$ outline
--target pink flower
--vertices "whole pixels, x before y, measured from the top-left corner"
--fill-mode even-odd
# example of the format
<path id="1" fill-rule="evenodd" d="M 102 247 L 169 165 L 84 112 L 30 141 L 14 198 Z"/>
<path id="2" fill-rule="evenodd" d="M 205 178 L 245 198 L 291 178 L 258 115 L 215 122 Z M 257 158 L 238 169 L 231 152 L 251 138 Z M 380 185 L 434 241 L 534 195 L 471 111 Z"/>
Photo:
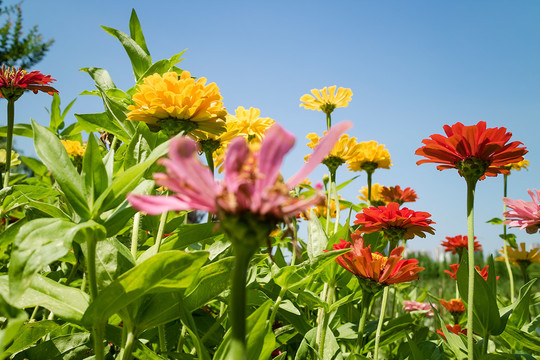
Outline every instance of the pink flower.
<path id="1" fill-rule="evenodd" d="M 427 311 L 426 316 L 427 317 L 433 317 L 434 315 L 431 305 L 428 303 L 423 303 L 410 300 L 404 300 L 403 303 L 403 310 L 408 312 L 417 311 Z"/>
<path id="2" fill-rule="evenodd" d="M 539 229 L 540 225 L 540 190 L 530 190 L 529 188 L 528 192 L 532 199 L 532 201 L 516 200 L 504 197 L 503 201 L 511 210 L 505 212 L 504 216 L 508 219 L 503 222 L 512 227 L 520 227 L 521 230 L 526 228 L 526 232 L 530 234 L 536 233 Z"/>
<path id="3" fill-rule="evenodd" d="M 158 162 L 166 167 L 168 173 L 155 173 L 154 178 L 157 185 L 166 187 L 175 193 L 169 197 L 161 196 L 128 195 L 128 200 L 134 208 L 155 216 L 166 211 L 199 210 L 217 214 L 218 218 L 223 219 L 228 215 L 243 214 L 254 214 L 258 220 L 282 221 L 321 201 L 321 195 L 308 199 L 292 197 L 289 192 L 296 186 L 325 158 L 341 135 L 353 125 L 347 120 L 333 127 L 319 143 L 308 161 L 299 172 L 285 183 L 279 179 L 279 171 L 284 155 L 294 146 L 295 137 L 276 124 L 268 130 L 258 152 L 251 151 L 243 138 L 236 138 L 229 145 L 224 164 L 225 173 L 223 181 L 216 181 L 208 168 L 201 163 L 197 155 L 198 150 L 196 142 L 186 136 L 171 140 L 168 159 L 162 159 Z"/>

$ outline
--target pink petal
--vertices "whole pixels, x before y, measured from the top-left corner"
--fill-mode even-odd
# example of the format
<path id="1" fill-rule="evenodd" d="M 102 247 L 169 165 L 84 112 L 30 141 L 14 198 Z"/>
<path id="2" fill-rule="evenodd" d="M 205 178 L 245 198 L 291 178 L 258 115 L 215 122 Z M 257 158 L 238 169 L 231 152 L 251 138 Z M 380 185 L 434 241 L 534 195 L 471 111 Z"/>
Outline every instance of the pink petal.
<path id="1" fill-rule="evenodd" d="M 305 179 L 315 168 L 318 164 L 322 162 L 327 155 L 331 152 L 335 144 L 339 139 L 342 134 L 353 126 L 352 121 L 344 121 L 332 127 L 325 136 L 323 136 L 315 148 L 312 154 L 305 165 L 294 175 L 287 181 L 288 189 L 292 189 Z"/>
<path id="2" fill-rule="evenodd" d="M 127 199 L 134 208 L 150 215 L 157 215 L 167 211 L 177 211 L 197 209 L 210 212 L 215 212 L 216 208 L 209 208 L 206 206 L 201 206 L 196 202 L 189 202 L 183 201 L 173 196 L 161 196 L 139 195 L 128 194 Z"/>
<path id="3" fill-rule="evenodd" d="M 238 137 L 233 140 L 229 146 L 225 157 L 224 168 L 225 172 L 224 177 L 224 183 L 228 190 L 228 191 L 233 193 L 236 192 L 240 183 L 238 179 L 243 167 L 245 161 L 248 157 L 249 153 L 249 149 L 245 141 L 242 137 Z"/>

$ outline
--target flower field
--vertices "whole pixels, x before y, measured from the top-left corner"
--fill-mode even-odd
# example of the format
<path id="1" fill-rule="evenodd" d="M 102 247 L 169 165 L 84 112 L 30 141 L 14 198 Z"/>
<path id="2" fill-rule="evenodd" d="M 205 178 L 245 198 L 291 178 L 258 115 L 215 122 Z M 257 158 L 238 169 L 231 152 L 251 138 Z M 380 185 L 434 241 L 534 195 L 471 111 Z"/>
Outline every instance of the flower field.
<path id="1" fill-rule="evenodd" d="M 509 228 L 519 229 L 519 239 L 538 236 L 540 225 L 540 190 L 528 189 L 530 200 L 507 197 L 508 178 L 530 166 L 527 145 L 512 136 L 510 127 L 492 127 L 486 122 L 445 124 L 438 134 L 424 134 L 414 153 L 421 168 L 431 168 L 434 178 L 442 172 L 454 172 L 467 208 L 454 210 L 461 214 L 466 233 L 440 234 L 430 209 L 418 209 L 413 176 L 405 183 L 387 187 L 374 181 L 393 165 L 389 149 L 375 140 L 359 141 L 356 122 L 332 120 L 337 112 L 345 112 L 353 99 L 353 90 L 335 85 L 306 91 L 297 104 L 325 125 L 326 131 L 315 134 L 306 125 L 305 139 L 295 138 L 286 124 L 264 116 L 254 107 L 225 108 L 220 86 L 200 74 L 178 67 L 184 52 L 156 61 L 151 58 L 136 11 L 132 11 L 128 33 L 108 27 L 102 28 L 117 39 L 128 55 L 135 79 L 130 88 L 117 88 L 107 70 L 96 67 L 81 69 L 90 76 L 96 88 L 83 91 L 104 103 L 97 113 L 76 113 L 74 123 L 66 120 L 73 103 L 60 107 L 61 83 L 48 74 L 3 65 L 0 71 L 0 100 L 7 103 L 6 125 L 0 128 L 6 147 L 0 150 L 1 187 L 0 192 L 0 359 L 142 359 L 260 360 L 461 359 L 536 359 L 540 351 L 540 249 L 519 241 Z M 486 254 L 475 230 L 475 211 L 480 205 L 474 195 L 491 178 L 503 179 L 499 216 L 488 221 L 500 230 L 500 255 Z M 31 96 L 51 97 L 49 125 L 17 122 L 19 99 Z M 447 256 L 441 261 L 414 251 L 409 241 L 437 235 Z M 291 177 L 284 176 L 284 159 L 296 143 L 306 143 L 304 163 Z M 31 137 L 37 157 L 22 156 L 14 150 L 13 138 Z M 356 186 L 360 191 L 358 198 L 347 198 L 345 189 Z M 315 169 L 323 169 L 325 175 L 319 179 Z"/>

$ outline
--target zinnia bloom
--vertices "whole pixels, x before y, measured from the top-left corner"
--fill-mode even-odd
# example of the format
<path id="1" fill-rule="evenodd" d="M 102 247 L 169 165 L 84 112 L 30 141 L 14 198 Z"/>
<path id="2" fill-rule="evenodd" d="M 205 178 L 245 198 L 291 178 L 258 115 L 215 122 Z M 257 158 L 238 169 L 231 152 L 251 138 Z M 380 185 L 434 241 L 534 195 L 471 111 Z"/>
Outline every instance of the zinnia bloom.
<path id="1" fill-rule="evenodd" d="M 457 280 L 457 272 L 459 268 L 459 264 L 451 264 L 450 267 L 451 270 L 444 270 L 444 272 L 450 275 L 451 279 Z M 475 266 L 476 269 L 481 276 L 487 281 L 488 275 L 488 265 L 486 265 L 481 271 L 479 267 L 480 266 Z M 497 276 L 496 279 L 499 279 L 499 276 Z"/>
<path id="2" fill-rule="evenodd" d="M 86 149 L 86 146 L 82 145 L 79 141 L 65 140 L 61 140 L 61 141 L 65 148 L 68 155 L 76 157 L 79 156 L 79 157 L 83 157 Z"/>
<path id="3" fill-rule="evenodd" d="M 466 311 L 465 308 L 463 301 L 460 299 L 451 299 L 450 301 L 446 301 L 440 298 L 439 302 L 454 316 L 458 316 L 462 314 Z"/>
<path id="4" fill-rule="evenodd" d="M 364 242 L 362 236 L 353 236 L 353 244 L 342 239 L 339 244 L 332 245 L 334 250 L 350 248 L 353 250 L 337 257 L 336 260 L 341 266 L 362 280 L 368 280 L 375 283 L 374 285 L 388 285 L 398 283 L 406 282 L 418 279 L 418 273 L 425 268 L 417 266 L 419 260 L 413 259 L 402 259 L 401 255 L 404 250 L 404 247 L 398 247 L 392 250 L 389 257 L 386 257 L 377 252 L 371 253 L 371 245 L 364 247 Z"/>
<path id="5" fill-rule="evenodd" d="M 466 126 L 459 122 L 451 126 L 445 125 L 444 129 L 446 136 L 438 134 L 431 135 L 429 139 L 425 139 L 421 142 L 426 145 L 416 150 L 415 154 L 428 158 L 420 160 L 416 164 L 431 163 L 443 164 L 437 166 L 437 170 L 456 168 L 461 176 L 473 180 L 481 180 L 488 176 L 496 176 L 500 173 L 508 174 L 509 170 L 504 168 L 505 165 L 518 162 L 523 160 L 523 155 L 528 151 L 523 147 L 518 147 L 523 143 L 516 141 L 508 143 L 512 135 L 506 128 L 486 128 L 485 121 L 480 121 L 477 125 Z"/>
<path id="6" fill-rule="evenodd" d="M 224 165 L 225 174 L 223 181 L 216 181 L 208 168 L 203 165 L 197 156 L 197 143 L 186 137 L 175 138 L 171 141 L 168 159 L 161 159 L 160 163 L 166 167 L 167 173 L 153 174 L 157 185 L 165 186 L 176 194 L 167 197 L 161 196 L 128 195 L 128 201 L 137 209 L 153 215 L 166 211 L 201 210 L 216 214 L 220 220 L 238 217 L 243 218 L 248 217 L 257 221 L 270 223 L 272 230 L 276 222 L 286 220 L 320 201 L 322 196 L 316 196 L 310 199 L 295 198 L 290 195 L 289 191 L 300 183 L 324 158 L 342 133 L 353 125 L 349 122 L 343 122 L 332 128 L 316 149 L 310 159 L 299 172 L 285 183 L 280 180 L 279 171 L 284 155 L 294 146 L 294 136 L 276 124 L 269 129 L 258 152 L 252 152 L 243 138 L 239 137 L 229 145 Z"/>
<path id="7" fill-rule="evenodd" d="M 447 241 L 444 241 L 440 244 L 445 247 L 445 252 L 452 252 L 452 254 L 458 254 L 456 253 L 462 254 L 463 249 L 468 249 L 468 237 L 466 236 L 459 235 L 452 237 L 446 237 Z M 474 251 L 481 251 L 483 246 L 477 241 L 475 236 L 474 247 Z"/>
<path id="8" fill-rule="evenodd" d="M 207 133 L 218 135 L 225 130 L 225 117 L 227 113 L 223 105 L 219 89 L 215 83 L 206 85 L 207 80 L 203 77 L 196 80 L 192 78 L 189 71 L 183 71 L 180 76 L 175 72 L 167 72 L 162 76 L 156 73 L 145 78 L 142 84 L 138 85 L 137 90 L 132 99 L 136 104 L 128 106 L 129 112 L 126 120 L 143 121 L 156 130 L 161 128 L 171 135 L 184 131 L 197 138 L 205 138 Z"/>
<path id="9" fill-rule="evenodd" d="M 418 302 L 410 300 L 404 300 L 403 303 L 403 310 L 407 312 L 420 311 L 426 311 L 425 316 L 428 317 L 433 317 L 434 315 L 433 310 L 430 303 L 426 303 Z"/>
<path id="10" fill-rule="evenodd" d="M 59 91 L 48 85 L 55 80 L 49 75 L 44 75 L 38 71 L 33 71 L 29 73 L 24 70 L 13 67 L 7 67 L 3 64 L 0 73 L 0 97 L 4 97 L 8 100 L 16 100 L 27 90 L 33 91 L 36 95 L 40 91 L 45 92 L 51 95 Z"/>
<path id="11" fill-rule="evenodd" d="M 347 161 L 355 156 L 355 153 L 358 147 L 358 144 L 355 137 L 351 137 L 347 134 L 343 134 L 338 141 L 328 156 L 323 160 L 323 164 L 324 164 L 329 168 L 330 172 L 335 172 L 337 168 Z M 321 138 L 316 133 L 311 133 L 306 136 L 306 138 L 311 141 L 311 142 L 306 145 L 312 149 L 317 145 Z M 305 156 L 306 161 L 309 159 L 310 155 Z M 326 130 L 325 132 L 322 134 L 326 134 Z"/>
<path id="12" fill-rule="evenodd" d="M 348 169 L 352 171 L 361 171 L 363 170 L 369 173 L 373 173 L 377 168 L 389 169 L 392 165 L 389 152 L 388 151 L 383 144 L 379 144 L 375 141 L 360 142 L 355 153 L 355 156 L 348 161 Z"/>
<path id="13" fill-rule="evenodd" d="M 382 194 L 382 190 L 384 187 L 377 183 L 373 184 L 372 183 L 371 192 L 371 204 L 374 206 L 383 206 L 387 204 Z M 364 186 L 362 186 L 362 187 L 359 191 L 362 195 L 357 197 L 361 201 L 368 202 L 368 188 Z"/>
<path id="14" fill-rule="evenodd" d="M 401 189 L 399 185 L 394 186 L 396 187 L 386 187 L 386 186 L 381 189 L 381 196 L 384 200 L 387 203 L 391 202 L 395 202 L 401 205 L 405 202 L 415 202 L 418 197 L 417 196 L 415 191 L 409 187 L 405 188 L 406 189 Z"/>
<path id="15" fill-rule="evenodd" d="M 11 167 L 21 164 L 21 162 L 19 158 L 19 154 L 12 150 L 11 151 L 11 157 L 10 161 Z M 6 156 L 7 152 L 6 149 L 1 148 L 3 149 L 0 149 L 0 169 L 4 168 L 6 164 Z"/>
<path id="16" fill-rule="evenodd" d="M 540 226 L 540 190 L 530 190 L 529 188 L 528 192 L 532 200 L 532 201 L 515 200 L 504 197 L 503 200 L 507 207 L 511 209 L 503 214 L 507 219 L 503 222 L 511 227 L 520 227 L 521 230 L 525 229 L 527 233 L 532 234 L 537 232 Z"/>
<path id="17" fill-rule="evenodd" d="M 534 248 L 529 251 L 526 250 L 526 243 L 520 243 L 518 249 L 515 249 L 510 246 L 506 246 L 509 261 L 513 264 L 519 267 L 523 263 L 526 267 L 532 263 L 540 263 L 540 248 Z M 504 256 L 495 258 L 495 260 L 499 261 L 503 261 L 505 260 Z M 504 255 L 504 250 L 500 250 L 499 252 Z"/>
<path id="18" fill-rule="evenodd" d="M 361 213 L 357 214 L 354 224 L 362 226 L 357 231 L 360 233 L 370 233 L 379 231 L 383 231 L 389 240 L 396 240 L 403 239 L 408 240 L 418 236 L 423 238 L 426 237 L 426 233 L 434 234 L 434 230 L 430 225 L 436 223 L 429 219 L 431 215 L 426 212 L 417 212 L 404 207 L 400 209 L 398 203 L 390 203 L 385 206 L 363 208 Z"/>
<path id="19" fill-rule="evenodd" d="M 327 200 L 325 197 L 324 203 L 320 204 L 318 204 L 314 207 L 311 208 L 316 216 L 326 218 L 328 209 L 327 208 Z M 330 216 L 331 218 L 335 218 L 337 214 L 335 201 L 331 201 L 330 204 Z M 346 206 L 340 203 L 340 210 L 345 210 Z M 302 217 L 303 217 L 307 219 L 307 218 L 308 217 L 301 213 Z M 341 195 L 339 195 L 337 199 L 341 200 Z M 309 213 L 309 208 L 308 210 L 308 215 Z"/>
<path id="20" fill-rule="evenodd" d="M 467 329 L 462 329 L 460 325 L 458 324 L 456 324 L 452 326 L 450 325 L 446 325 L 447 330 L 457 335 L 462 334 L 467 335 Z M 437 328 L 437 333 L 443 337 L 446 341 L 446 338 L 442 330 L 438 329 Z"/>
<path id="21" fill-rule="evenodd" d="M 322 111 L 327 114 L 330 114 L 337 107 L 347 107 L 349 102 L 350 102 L 353 94 L 351 89 L 341 87 L 336 90 L 336 85 L 328 87 L 324 87 L 322 90 L 314 89 L 310 90 L 313 95 L 305 94 L 300 99 L 301 102 L 300 107 L 304 107 L 311 110 Z"/>
<path id="22" fill-rule="evenodd" d="M 527 171 L 527 168 L 530 164 L 528 160 L 523 160 L 518 162 L 509 164 L 504 166 L 505 169 L 512 170 L 520 171 L 522 169 L 526 169 Z"/>

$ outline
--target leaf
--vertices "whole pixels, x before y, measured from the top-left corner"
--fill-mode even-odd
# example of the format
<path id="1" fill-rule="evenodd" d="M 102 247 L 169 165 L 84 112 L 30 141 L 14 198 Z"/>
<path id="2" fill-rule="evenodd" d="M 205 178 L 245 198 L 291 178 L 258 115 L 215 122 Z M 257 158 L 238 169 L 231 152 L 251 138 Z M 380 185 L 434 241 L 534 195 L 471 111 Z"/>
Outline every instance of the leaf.
<path id="1" fill-rule="evenodd" d="M 20 156 L 21 161 L 31 169 L 34 173 L 34 175 L 37 175 L 42 177 L 45 176 L 49 176 L 47 167 L 41 162 L 38 160 L 30 157 Z"/>
<path id="2" fill-rule="evenodd" d="M 310 212 L 310 219 L 308 222 L 308 230 L 307 251 L 309 259 L 312 260 L 317 256 L 322 254 L 326 248 L 328 243 L 328 238 L 318 218 L 312 209 Z"/>
<path id="3" fill-rule="evenodd" d="M 498 236 L 502 239 L 507 241 L 509 245 L 513 248 L 517 248 L 516 235 L 511 233 L 504 235 L 505 234 L 501 234 Z"/>
<path id="4" fill-rule="evenodd" d="M 47 341 L 42 342 L 37 345 L 26 350 L 18 354 L 14 357 L 14 360 L 33 359 L 62 360 L 66 359 L 79 360 L 85 359 L 91 351 L 90 333 L 74 333 L 76 334 L 63 335 Z"/>
<path id="5" fill-rule="evenodd" d="M 13 135 L 16 136 L 22 136 L 26 137 L 33 138 L 33 130 L 31 125 L 29 124 L 25 124 L 15 123 L 13 129 Z M 0 127 L 0 136 L 5 137 L 7 137 L 7 126 L 4 126 Z"/>
<path id="6" fill-rule="evenodd" d="M 518 329 L 511 325 L 508 325 L 500 336 L 508 342 L 512 344 L 514 343 L 537 353 L 540 353 L 540 338 L 536 335 L 532 335 Z"/>
<path id="7" fill-rule="evenodd" d="M 117 127 L 121 128 L 128 138 L 128 141 L 124 142 L 129 142 L 133 136 L 135 132 L 135 124 L 131 121 L 126 120 L 127 118 L 126 114 L 127 110 L 124 104 L 119 104 L 110 98 L 104 90 L 98 86 L 104 105 L 106 113 L 110 119 L 114 122 Z"/>
<path id="8" fill-rule="evenodd" d="M 110 119 L 106 112 L 102 113 L 78 114 L 74 114 L 78 121 L 86 132 L 104 131 L 112 134 L 118 137 L 122 142 L 129 143 L 130 137 L 128 133 L 119 125 Z"/>
<path id="9" fill-rule="evenodd" d="M 186 288 L 190 285 L 208 256 L 208 252 L 196 252 L 166 251 L 157 254 L 121 275 L 107 287 L 103 289 L 89 307 L 84 316 L 84 322 L 88 325 L 104 322 L 111 316 L 131 303 L 145 295 L 171 291 Z"/>
<path id="10" fill-rule="evenodd" d="M 143 33 L 141 27 L 139 20 L 136 13 L 135 9 L 132 9 L 132 11 L 129 24 L 130 33 L 130 37 L 141 47 L 148 56 L 150 56 L 150 54 L 147 48 Z"/>
<path id="11" fill-rule="evenodd" d="M 326 332 L 324 341 L 325 345 L 324 347 L 324 351 L 321 358 L 315 349 L 315 345 L 317 333 L 317 328 L 311 329 L 305 336 L 301 343 L 295 358 L 295 360 L 313 359 L 332 360 L 343 360 L 343 356 L 340 350 L 340 348 L 332 331 L 328 326 Z"/>
<path id="12" fill-rule="evenodd" d="M 101 68 L 91 67 L 83 68 L 79 69 L 81 71 L 87 72 L 92 78 L 98 86 L 105 90 L 111 89 L 115 89 L 117 87 L 114 83 L 107 70 Z"/>
<path id="13" fill-rule="evenodd" d="M 487 221 L 486 222 L 486 223 L 490 223 L 494 225 L 499 225 L 503 224 L 503 220 L 499 218 L 496 217 L 491 219 Z"/>
<path id="14" fill-rule="evenodd" d="M 4 350 L 17 336 L 21 327 L 28 317 L 28 315 L 24 311 L 17 308 L 11 305 L 5 301 L 4 297 L 0 293 L 0 315 L 8 320 L 4 323 L 0 329 L 0 359 L 3 359 L 10 354 Z"/>
<path id="15" fill-rule="evenodd" d="M 538 278 L 536 278 L 521 287 L 519 291 L 519 295 L 517 301 L 512 304 L 513 309 L 512 313 L 510 317 L 510 321 L 515 327 L 520 328 L 527 322 L 529 321 L 530 311 L 531 290 Z"/>
<path id="16" fill-rule="evenodd" d="M 34 131 L 34 144 L 36 152 L 39 157 L 52 173 L 59 186 L 64 193 L 70 205 L 81 218 L 89 220 L 90 212 L 87 202 L 87 193 L 85 192 L 83 182 L 72 163 L 64 147 L 55 135 L 34 121 L 32 123 Z"/>
<path id="17" fill-rule="evenodd" d="M 143 73 L 152 65 L 152 61 L 150 57 L 140 45 L 133 39 L 126 34 L 118 30 L 105 26 L 101 26 L 106 32 L 115 37 L 120 41 L 127 53 L 131 61 L 134 72 L 135 78 L 137 81 Z"/>
<path id="18" fill-rule="evenodd" d="M 43 337 L 60 327 L 59 323 L 49 320 L 41 320 L 43 321 L 27 323 L 23 325 L 13 343 L 6 351 L 7 354 L 13 354 L 21 351 L 29 347 L 35 343 Z"/>
<path id="19" fill-rule="evenodd" d="M 87 201 L 92 212 L 94 202 L 107 188 L 109 184 L 108 175 L 101 157 L 100 149 L 96 142 L 94 135 L 90 134 L 83 160 L 81 176 L 84 179 L 85 191 L 88 196 Z"/>
<path id="20" fill-rule="evenodd" d="M 60 98 L 58 94 L 54 92 L 53 97 L 50 113 L 50 123 L 49 127 L 54 130 L 61 129 L 64 127 L 63 118 L 61 117 L 60 108 Z"/>

